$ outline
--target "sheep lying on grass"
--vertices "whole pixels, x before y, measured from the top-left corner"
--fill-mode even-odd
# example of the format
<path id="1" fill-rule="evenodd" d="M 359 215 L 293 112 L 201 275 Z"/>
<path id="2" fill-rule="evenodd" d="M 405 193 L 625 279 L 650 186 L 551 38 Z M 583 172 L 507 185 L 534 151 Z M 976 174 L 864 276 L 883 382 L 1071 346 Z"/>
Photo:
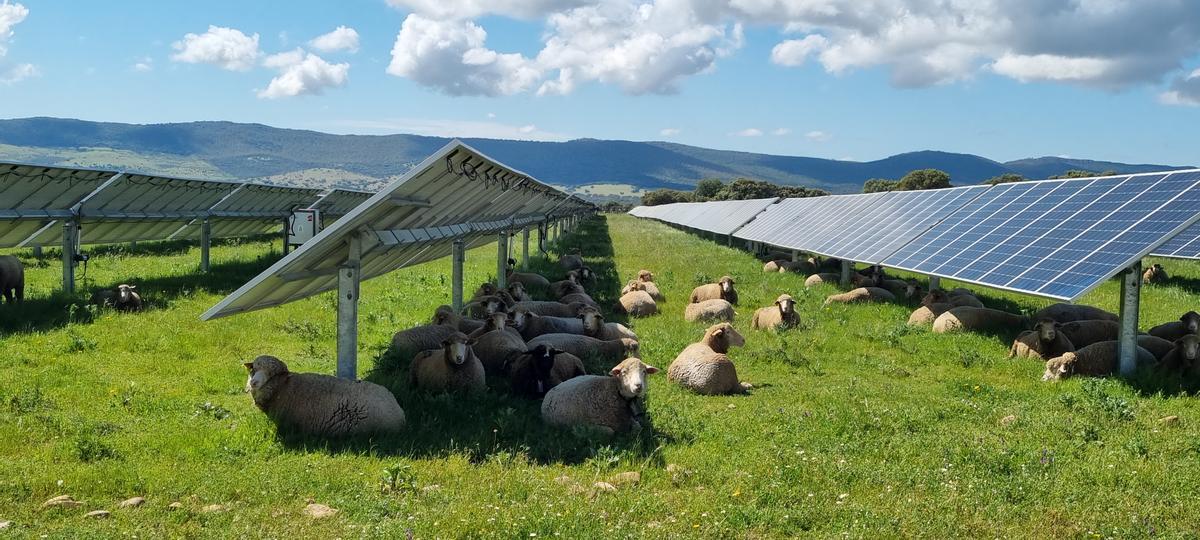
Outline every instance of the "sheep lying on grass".
<path id="1" fill-rule="evenodd" d="M 1142 277 L 1144 284 L 1157 284 L 1166 282 L 1169 278 L 1165 270 L 1161 264 L 1154 264 L 1145 270 Z"/>
<path id="2" fill-rule="evenodd" d="M 528 302 L 517 302 L 512 309 L 524 308 L 528 313 L 544 316 L 563 317 L 573 318 L 577 317 L 581 309 L 589 307 L 587 304 L 581 303 L 565 304 L 560 302 L 548 301 L 532 301 Z"/>
<path id="3" fill-rule="evenodd" d="M 560 298 L 567 295 L 577 293 L 582 293 L 586 292 L 579 280 L 577 271 L 572 271 L 567 273 L 567 279 L 554 282 L 549 285 L 549 290 L 554 298 Z"/>
<path id="4" fill-rule="evenodd" d="M 4 297 L 5 301 L 10 304 L 15 302 L 19 303 L 23 303 L 25 283 L 25 277 L 23 265 L 17 257 L 9 255 L 0 256 L 0 292 Z"/>
<path id="5" fill-rule="evenodd" d="M 1174 341 L 1188 334 L 1200 334 L 1200 314 L 1194 311 L 1189 311 L 1181 316 L 1179 321 L 1174 321 L 1155 326 L 1148 331 L 1149 334 L 1170 341 Z"/>
<path id="6" fill-rule="evenodd" d="M 552 347 L 538 345 L 515 359 L 509 367 L 509 378 L 512 389 L 517 394 L 540 399 L 545 393 L 565 381 L 586 374 L 582 361 L 578 357 Z"/>
<path id="7" fill-rule="evenodd" d="M 1193 378 L 1200 374 L 1200 362 L 1196 362 L 1200 355 L 1200 336 L 1189 334 L 1176 340 L 1171 351 L 1166 354 L 1159 365 L 1159 369 L 1166 373 L 1185 375 Z"/>
<path id="8" fill-rule="evenodd" d="M 1049 318 L 1061 323 L 1083 320 L 1105 320 L 1118 321 L 1119 317 L 1117 315 L 1092 306 L 1074 304 L 1056 303 L 1041 310 L 1033 315 L 1034 319 L 1039 320 Z"/>
<path id="9" fill-rule="evenodd" d="M 581 251 L 577 248 L 573 248 L 568 255 L 562 255 L 559 260 L 559 264 L 562 269 L 568 271 L 581 269 L 584 265 L 581 255 Z"/>
<path id="10" fill-rule="evenodd" d="M 665 297 L 653 281 L 654 277 L 649 270 L 640 270 L 638 273 L 637 281 L 641 283 L 645 291 L 657 302 L 665 302 Z M 633 290 L 632 282 L 624 287 L 620 293 L 623 295 Z"/>
<path id="11" fill-rule="evenodd" d="M 1076 348 L 1081 348 L 1098 342 L 1115 340 L 1119 338 L 1120 327 L 1118 322 L 1103 320 L 1081 320 L 1067 323 L 1060 323 L 1058 327 L 1060 333 L 1067 337 Z"/>
<path id="12" fill-rule="evenodd" d="M 514 326 L 526 341 L 542 335 L 556 333 L 581 334 L 585 332 L 584 323 L 581 317 L 565 317 L 543 316 L 528 312 L 525 308 L 518 306 L 508 315 Z M 595 311 L 591 306 L 583 309 Z"/>
<path id="13" fill-rule="evenodd" d="M 1176 347 L 1175 343 L 1158 337 L 1144 334 L 1137 335 L 1137 342 L 1139 346 L 1148 351 L 1161 361 Z"/>
<path id="14" fill-rule="evenodd" d="M 791 272 L 806 275 L 814 273 L 817 269 L 816 265 L 808 261 L 793 261 L 789 259 L 784 259 L 772 260 L 764 264 L 763 269 L 764 273 L 780 273 Z"/>
<path id="15" fill-rule="evenodd" d="M 506 281 L 509 283 L 522 283 L 527 289 L 542 290 L 549 288 L 551 282 L 545 277 L 536 273 L 524 273 L 515 271 L 516 260 L 509 258 L 508 263 L 509 268 Z"/>
<path id="16" fill-rule="evenodd" d="M 920 325 L 932 325 L 938 316 L 956 306 L 948 303 L 937 303 L 933 304 L 928 304 L 914 310 L 906 324 L 915 326 Z"/>
<path id="17" fill-rule="evenodd" d="M 653 315 L 658 312 L 657 305 L 653 298 L 645 289 L 644 283 L 637 281 L 631 281 L 628 286 L 632 289 L 630 291 L 622 295 L 614 307 L 616 311 L 628 314 L 635 317 L 641 317 Z"/>
<path id="18" fill-rule="evenodd" d="M 524 339 L 504 313 L 497 313 L 490 318 L 481 329 L 469 336 L 476 341 L 473 345 L 474 354 L 479 358 L 486 373 L 495 375 L 503 373 L 508 363 L 526 351 Z"/>
<path id="19" fill-rule="evenodd" d="M 721 321 L 728 322 L 732 322 L 735 315 L 735 311 L 733 305 L 722 299 L 713 299 L 695 303 L 690 303 L 685 305 L 684 316 L 685 320 L 691 322 L 716 322 Z"/>
<path id="20" fill-rule="evenodd" d="M 337 437 L 392 433 L 401 430 L 405 424 L 405 415 L 395 398 L 385 387 L 365 381 L 353 381 L 321 374 L 289 372 L 286 364 L 277 358 L 264 355 L 245 365 L 249 372 L 246 388 L 251 394 L 256 406 L 267 414 L 280 430 L 322 437 Z"/>
<path id="21" fill-rule="evenodd" d="M 828 284 L 836 286 L 840 285 L 840 280 L 841 274 L 826 272 L 809 275 L 805 282 L 805 287 L 808 288 L 823 284 Z M 850 278 L 850 283 L 856 287 L 868 287 L 875 286 L 875 280 L 857 273 L 852 272 Z"/>
<path id="22" fill-rule="evenodd" d="M 436 308 L 432 321 L 433 325 L 449 326 L 465 333 L 470 333 L 475 331 L 484 325 L 484 321 L 465 318 L 454 312 L 451 306 L 443 305 Z"/>
<path id="23" fill-rule="evenodd" d="M 406 358 L 410 358 L 422 351 L 440 348 L 443 342 L 459 331 L 456 327 L 445 325 L 423 325 L 397 332 L 392 338 L 392 349 Z"/>
<path id="24" fill-rule="evenodd" d="M 989 332 L 1006 331 L 1026 327 L 1028 319 L 1024 316 L 987 308 L 979 308 L 962 306 L 950 309 L 938 316 L 933 325 L 933 331 L 937 333 L 948 333 L 962 331 Z"/>
<path id="25" fill-rule="evenodd" d="M 505 289 L 514 300 L 515 301 L 531 301 L 533 299 L 527 291 L 522 283 L 518 282 L 511 282 Z"/>
<path id="26" fill-rule="evenodd" d="M 136 286 L 125 284 L 121 284 L 112 289 L 106 289 L 97 291 L 91 296 L 90 303 L 102 307 L 111 307 L 119 311 L 130 312 L 137 312 L 142 310 L 143 306 L 143 300 L 139 293 L 136 292 Z"/>
<path id="27" fill-rule="evenodd" d="M 689 303 L 697 303 L 705 300 L 716 299 L 723 299 L 734 305 L 738 304 L 738 295 L 734 287 L 734 281 L 732 277 L 728 276 L 723 276 L 715 283 L 706 284 L 695 287 L 690 296 Z"/>
<path id="28" fill-rule="evenodd" d="M 892 302 L 896 301 L 896 297 L 890 292 L 884 289 L 876 287 L 861 287 L 845 293 L 832 295 L 828 296 L 825 300 L 823 305 L 828 306 L 834 303 L 878 302 Z"/>
<path id="29" fill-rule="evenodd" d="M 776 329 L 796 327 L 800 322 L 799 314 L 795 311 L 795 300 L 789 295 L 783 294 L 778 297 L 773 306 L 757 309 L 753 315 L 751 323 L 751 327 L 755 329 Z"/>
<path id="30" fill-rule="evenodd" d="M 605 322 L 604 318 L 600 311 L 595 309 L 586 309 L 581 311 L 580 318 L 583 328 L 583 335 L 602 340 L 612 340 L 625 338 L 635 340 L 639 337 L 631 330 L 620 323 L 612 322 Z"/>
<path id="31" fill-rule="evenodd" d="M 731 346 L 744 346 L 744 338 L 728 323 L 721 323 L 707 329 L 701 341 L 687 346 L 670 365 L 667 373 L 668 379 L 688 389 L 701 394 L 710 395 L 745 393 L 752 387 L 748 384 L 739 382 L 734 365 L 727 355 Z"/>
<path id="32" fill-rule="evenodd" d="M 472 348 L 477 342 L 461 332 L 457 332 L 441 343 L 441 349 L 424 351 L 415 357 L 410 368 L 410 381 L 415 388 L 432 393 L 454 392 L 481 393 L 486 390 L 485 372 L 482 364 Z"/>
<path id="33" fill-rule="evenodd" d="M 986 307 L 975 296 L 969 293 L 959 293 L 949 292 L 939 289 L 935 289 L 930 291 L 921 299 L 922 305 L 941 304 L 949 304 L 954 307 L 970 307 L 981 308 Z"/>
<path id="34" fill-rule="evenodd" d="M 560 427 L 589 426 L 610 435 L 614 433 L 635 432 L 651 427 L 645 415 L 646 375 L 655 373 L 659 370 L 642 362 L 638 357 L 626 359 L 611 369 L 610 376 L 586 375 L 572 378 L 563 382 L 547 392 L 541 407 L 542 418 L 547 424 Z"/>
<path id="35" fill-rule="evenodd" d="M 1009 357 L 1034 358 L 1044 361 L 1076 350 L 1071 340 L 1057 330 L 1061 324 L 1049 319 L 1043 319 L 1034 325 L 1033 330 L 1023 331 L 1014 341 L 1010 350 Z"/>
<path id="36" fill-rule="evenodd" d="M 1116 371 L 1118 366 L 1118 341 L 1105 341 L 1086 346 L 1051 359 L 1046 362 L 1046 367 L 1042 381 L 1054 381 L 1070 377 L 1074 375 L 1080 375 L 1097 377 L 1110 375 Z M 1154 355 L 1138 346 L 1136 354 L 1136 361 L 1139 366 L 1151 365 L 1156 362 Z"/>
<path id="37" fill-rule="evenodd" d="M 470 318 L 482 320 L 498 312 L 506 312 L 516 302 L 512 302 L 510 297 L 506 291 L 497 291 L 498 294 L 480 297 L 468 304 L 464 306 L 462 311 Z"/>
<path id="38" fill-rule="evenodd" d="M 579 293 L 574 293 L 566 295 L 560 298 L 559 301 L 564 304 L 581 303 L 594 307 L 598 309 L 599 305 L 590 295 L 581 292 Z"/>
<path id="39" fill-rule="evenodd" d="M 528 342 L 529 349 L 541 345 L 559 349 L 584 359 L 595 357 L 598 361 L 608 365 L 614 364 L 629 356 L 638 356 L 640 346 L 636 340 L 625 338 L 613 340 L 601 340 L 588 336 L 569 334 L 547 334 L 533 339 Z"/>
<path id="40" fill-rule="evenodd" d="M 880 281 L 879 287 L 887 290 L 898 298 L 908 301 L 915 301 L 922 298 L 922 289 L 918 281 L 914 279 L 901 280 L 895 279 L 885 279 Z"/>

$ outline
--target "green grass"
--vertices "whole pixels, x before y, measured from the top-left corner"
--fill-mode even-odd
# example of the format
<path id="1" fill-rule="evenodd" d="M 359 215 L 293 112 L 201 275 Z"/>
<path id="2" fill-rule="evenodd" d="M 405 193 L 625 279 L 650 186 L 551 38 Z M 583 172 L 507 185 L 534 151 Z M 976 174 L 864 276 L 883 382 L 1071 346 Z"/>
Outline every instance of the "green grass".
<path id="1" fill-rule="evenodd" d="M 61 271 L 51 251 L 40 261 L 23 252 L 30 284 L 25 308 L 0 307 L 0 520 L 15 524 L 0 536 L 99 537 L 402 537 L 406 531 L 425 537 L 738 537 L 1186 537 L 1200 530 L 1200 408 L 1193 397 L 1148 391 L 1123 381 L 1074 379 L 1057 384 L 1042 383 L 1039 362 L 1005 359 L 1008 343 L 992 336 L 936 335 L 904 325 L 910 309 L 900 305 L 819 306 L 832 287 L 803 290 L 803 276 L 761 273 L 761 263 L 743 252 L 651 222 L 612 215 L 587 224 L 561 246 L 581 245 L 602 278 L 593 293 L 608 306 L 622 281 L 651 268 L 668 299 L 660 316 L 633 321 L 647 362 L 665 369 L 678 351 L 701 335 L 704 326 L 682 321 L 683 300 L 694 285 L 731 273 L 742 299 L 737 322 L 748 345 L 731 353 L 742 378 L 759 386 L 748 396 L 702 397 L 677 389 L 662 374 L 651 376 L 648 405 L 655 433 L 609 440 L 543 427 L 535 404 L 496 391 L 477 398 L 417 395 L 405 387 L 403 372 L 367 372 L 382 355 L 393 331 L 427 321 L 436 305 L 449 302 L 449 262 L 443 259 L 364 283 L 360 313 L 360 366 L 364 376 L 391 387 L 409 417 L 409 430 L 393 439 L 332 444 L 277 437 L 273 426 L 242 391 L 246 375 L 241 363 L 259 354 L 279 355 L 295 371 L 334 371 L 334 298 L 328 294 L 274 309 L 201 324 L 197 315 L 275 260 L 279 249 L 264 241 L 221 244 L 213 249 L 214 272 L 197 275 L 198 250 L 184 243 L 109 249 L 92 259 L 87 276 L 99 285 L 136 281 L 152 306 L 142 314 L 95 312 L 55 292 Z M 1163 261 L 1175 279 L 1143 291 L 1143 329 L 1194 308 L 1200 273 L 1197 264 Z M 803 326 L 780 334 L 748 330 L 750 312 L 786 291 L 797 298 Z M 495 273 L 494 246 L 469 252 L 466 273 L 469 290 Z M 611 493 L 591 493 L 590 484 L 625 471 L 641 471 L 641 484 Z M 1027 297 L 980 290 L 989 306 L 1033 310 L 1045 304 Z M 341 510 L 335 518 L 314 522 L 300 513 L 308 498 Z M 87 503 L 80 509 L 40 511 L 40 503 L 62 493 Z M 1113 280 L 1085 300 L 1114 311 L 1119 288 Z M 116 503 L 137 494 L 149 499 L 143 508 L 116 510 Z M 84 520 L 83 512 L 101 508 L 114 511 L 107 521 Z M 209 504 L 226 505 L 227 513 L 200 513 Z M 1174 427 L 1159 424 L 1168 414 L 1182 417 Z"/>

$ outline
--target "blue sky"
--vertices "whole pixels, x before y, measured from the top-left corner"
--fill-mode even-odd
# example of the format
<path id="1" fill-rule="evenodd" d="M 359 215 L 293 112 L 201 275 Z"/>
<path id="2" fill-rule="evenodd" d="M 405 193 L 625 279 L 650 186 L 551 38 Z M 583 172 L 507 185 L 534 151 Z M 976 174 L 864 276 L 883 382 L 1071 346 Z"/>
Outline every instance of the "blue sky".
<path id="1" fill-rule="evenodd" d="M 644 0 L 641 5 L 625 0 L 346 0 L 338 2 L 262 1 L 183 3 L 138 0 L 115 3 L 0 0 L 0 117 L 52 116 L 136 123 L 227 120 L 340 133 L 411 133 L 544 139 L 591 138 L 671 141 L 708 147 L 778 154 L 869 160 L 921 148 L 973 153 L 1000 160 L 1049 155 L 1136 162 L 1200 165 L 1200 69 L 1200 2 L 1181 0 L 985 0 L 956 7 L 929 0 Z M 310 41 L 344 26 L 323 48 Z"/>

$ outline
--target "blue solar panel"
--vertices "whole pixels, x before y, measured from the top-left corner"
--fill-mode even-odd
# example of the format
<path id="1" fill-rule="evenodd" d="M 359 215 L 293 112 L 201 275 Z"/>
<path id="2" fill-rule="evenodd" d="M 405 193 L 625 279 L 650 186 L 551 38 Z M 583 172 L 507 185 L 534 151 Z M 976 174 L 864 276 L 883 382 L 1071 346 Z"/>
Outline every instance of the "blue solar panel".
<path id="1" fill-rule="evenodd" d="M 789 198 L 769 207 L 748 224 L 733 233 L 733 237 L 754 242 L 775 243 L 771 240 L 777 239 L 780 231 L 784 229 L 791 223 L 800 219 L 812 209 L 822 204 L 828 197 L 813 197 L 809 198 Z"/>
<path id="2" fill-rule="evenodd" d="M 769 243 L 827 256 L 831 254 L 817 250 L 821 246 L 840 238 L 845 230 L 869 218 L 873 208 L 895 194 L 891 192 L 833 196 L 820 198 L 821 204 L 811 210 L 799 220 L 789 224 L 787 228 L 779 232 L 779 239 Z"/>
<path id="3" fill-rule="evenodd" d="M 1176 173 L 1002 184 L 989 189 L 885 260 L 883 265 L 1010 290 L 1072 301 L 1146 255 L 1155 246 L 1200 218 L 1199 172 Z"/>
<path id="4" fill-rule="evenodd" d="M 813 252 L 843 259 L 874 264 L 878 264 L 901 247 L 965 204 L 989 189 L 988 185 L 959 188 L 895 192 L 869 209 L 869 215 L 854 220 L 829 239 L 813 248 Z"/>
<path id="5" fill-rule="evenodd" d="M 1200 222 L 1188 228 L 1183 232 L 1157 248 L 1151 254 L 1157 256 L 1173 258 L 1192 259 L 1200 259 Z"/>

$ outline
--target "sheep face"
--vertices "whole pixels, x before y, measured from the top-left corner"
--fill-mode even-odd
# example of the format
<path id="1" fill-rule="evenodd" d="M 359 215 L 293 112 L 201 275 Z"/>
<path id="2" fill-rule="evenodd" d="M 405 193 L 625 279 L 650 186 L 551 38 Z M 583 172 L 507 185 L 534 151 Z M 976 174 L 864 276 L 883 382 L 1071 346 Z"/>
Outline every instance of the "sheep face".
<path id="1" fill-rule="evenodd" d="M 481 301 L 484 307 L 485 314 L 489 316 L 499 313 L 503 313 L 505 306 L 498 296 L 489 296 L 482 299 Z"/>
<path id="2" fill-rule="evenodd" d="M 460 332 L 451 336 L 442 342 L 445 360 L 453 366 L 462 366 L 472 355 L 472 351 L 471 346 L 475 344 L 476 340 L 470 339 L 464 334 Z"/>
<path id="3" fill-rule="evenodd" d="M 582 321 L 584 328 L 587 333 L 595 334 L 599 332 L 602 327 L 605 323 L 603 316 L 597 309 L 589 307 L 581 310 L 578 316 Z"/>
<path id="4" fill-rule="evenodd" d="M 626 353 L 632 356 L 638 356 L 640 353 L 640 346 L 638 341 L 628 338 L 620 338 L 624 346 Z"/>
<path id="5" fill-rule="evenodd" d="M 267 355 L 258 356 L 253 362 L 243 364 L 249 371 L 245 391 L 253 394 L 260 390 L 272 377 L 288 373 L 288 369 L 285 363 L 275 357 Z"/>
<path id="6" fill-rule="evenodd" d="M 513 282 L 507 286 L 507 292 L 515 298 L 521 297 L 525 292 L 524 285 L 520 282 Z"/>
<path id="7" fill-rule="evenodd" d="M 1077 361 L 1076 353 L 1069 353 L 1062 354 L 1062 356 L 1051 359 L 1046 362 L 1046 368 L 1042 380 L 1045 381 L 1055 381 L 1070 377 L 1074 373 L 1075 365 Z"/>
<path id="8" fill-rule="evenodd" d="M 137 286 L 122 284 L 117 287 L 118 303 L 128 303 L 133 301 L 133 296 Z"/>
<path id="9" fill-rule="evenodd" d="M 722 294 L 727 295 L 733 291 L 734 281 L 732 277 L 728 276 L 723 276 L 718 282 L 721 288 Z"/>
<path id="10" fill-rule="evenodd" d="M 489 316 L 485 324 L 487 330 L 494 330 L 516 325 L 509 319 L 507 314 L 503 312 L 496 312 Z"/>
<path id="11" fill-rule="evenodd" d="M 1183 324 L 1188 334 L 1197 334 L 1200 330 L 1200 314 L 1194 311 L 1190 311 L 1181 316 L 1180 320 Z"/>
<path id="12" fill-rule="evenodd" d="M 781 314 L 785 316 L 795 313 L 794 305 L 795 307 L 795 300 L 789 295 L 784 294 L 784 295 L 779 296 L 775 303 L 779 308 Z"/>
<path id="13" fill-rule="evenodd" d="M 628 283 L 626 287 L 630 292 L 637 291 L 645 291 L 646 289 L 645 283 L 634 279 Z"/>
<path id="14" fill-rule="evenodd" d="M 1039 340 L 1044 343 L 1049 343 L 1054 341 L 1057 336 L 1057 331 L 1062 325 L 1051 319 L 1042 319 L 1035 324 L 1034 330 L 1037 332 Z"/>
<path id="15" fill-rule="evenodd" d="M 453 323 L 454 319 L 454 314 L 452 308 L 443 305 L 438 307 L 435 312 L 431 322 L 434 325 L 448 325 Z"/>
<path id="16" fill-rule="evenodd" d="M 1179 339 L 1174 342 L 1177 350 L 1179 351 L 1179 355 L 1182 360 L 1186 360 L 1189 366 L 1194 365 L 1198 357 L 1200 357 L 1200 337 L 1192 334 L 1188 334 Z"/>
<path id="17" fill-rule="evenodd" d="M 646 364 L 636 357 L 630 357 L 610 370 L 610 375 L 619 379 L 619 391 L 623 398 L 630 399 L 643 398 L 646 394 L 646 374 L 658 373 L 658 368 Z"/>
<path id="18" fill-rule="evenodd" d="M 726 350 L 730 347 L 735 346 L 744 346 L 745 342 L 744 336 L 737 332 L 735 328 L 729 323 L 721 323 L 711 327 L 706 331 L 706 335 L 711 337 L 711 341 L 719 345 L 713 349 L 721 348 Z"/>
<path id="19" fill-rule="evenodd" d="M 526 352 L 531 358 L 536 374 L 539 379 L 539 383 L 550 375 L 555 363 L 555 357 L 564 351 L 545 345 L 539 345 L 533 349 Z"/>
<path id="20" fill-rule="evenodd" d="M 517 261 L 513 258 L 508 258 L 507 261 L 507 270 L 511 272 L 515 270 L 516 265 Z"/>
<path id="21" fill-rule="evenodd" d="M 909 299 L 913 299 L 919 297 L 921 292 L 921 288 L 919 284 L 916 280 L 910 279 L 906 281 L 906 285 L 904 297 Z"/>
<path id="22" fill-rule="evenodd" d="M 497 291 L 496 285 L 489 283 L 483 283 L 479 288 L 476 293 L 477 296 L 488 296 L 495 295 Z"/>
<path id="23" fill-rule="evenodd" d="M 943 289 L 933 289 L 922 299 L 921 304 L 928 307 L 934 304 L 949 303 L 950 301 L 949 296 Z"/>
<path id="24" fill-rule="evenodd" d="M 644 282 L 651 282 L 655 279 L 651 271 L 645 270 L 640 270 L 638 273 L 638 280 Z"/>
<path id="25" fill-rule="evenodd" d="M 586 266 L 580 269 L 579 274 L 580 279 L 585 280 L 590 280 L 594 277 L 594 273 L 590 268 Z"/>
<path id="26" fill-rule="evenodd" d="M 525 328 L 529 321 L 529 318 L 533 316 L 525 308 L 518 308 L 508 315 L 509 322 L 514 328 L 521 329 Z"/>

